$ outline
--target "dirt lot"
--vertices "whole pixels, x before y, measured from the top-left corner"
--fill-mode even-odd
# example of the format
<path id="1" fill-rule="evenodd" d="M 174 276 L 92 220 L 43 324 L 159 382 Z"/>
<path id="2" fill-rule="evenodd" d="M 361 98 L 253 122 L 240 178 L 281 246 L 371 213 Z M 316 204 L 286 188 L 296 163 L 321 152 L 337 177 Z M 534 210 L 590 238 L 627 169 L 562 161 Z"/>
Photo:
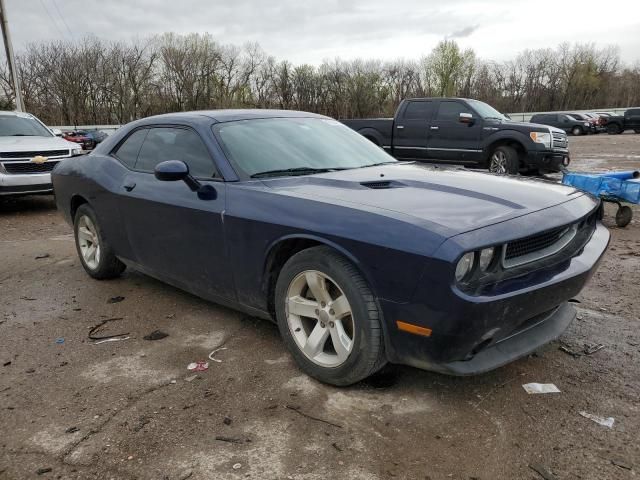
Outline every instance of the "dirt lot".
<path id="1" fill-rule="evenodd" d="M 640 297 L 640 209 L 635 208 L 636 220 L 625 229 L 616 229 L 609 214 L 604 220 L 611 228 L 612 244 L 596 276 L 579 298 L 579 317 L 560 340 L 577 351 L 587 344 L 603 344 L 605 348 L 592 355 L 575 358 L 560 350 L 558 341 L 537 354 L 485 375 L 472 378 L 454 378 L 393 365 L 365 383 L 341 390 L 322 385 L 301 374 L 284 350 L 275 326 L 208 303 L 132 271 L 115 281 L 100 282 L 89 279 L 77 260 L 70 229 L 56 211 L 51 197 L 29 197 L 0 203 L 0 475 L 0 479 L 42 478 L 159 479 L 335 479 L 541 479 L 530 465 L 542 465 L 560 479 L 637 479 L 640 466 L 640 309 L 634 302 Z M 572 137 L 573 169 L 636 168 L 640 165 L 640 135 Z M 122 318 L 107 325 L 109 333 L 127 333 L 128 340 L 93 345 L 87 337 L 91 327 L 108 318 Z M 192 380 L 186 366 L 224 345 L 216 355 L 220 361 Z M 528 382 L 555 383 L 560 394 L 528 395 L 521 386 Z M 611 430 L 579 415 L 580 410 L 616 420 Z M 155 342 L 142 337 L 159 328 L 170 336 Z M 115 296 L 125 297 L 120 303 L 107 302 Z"/>

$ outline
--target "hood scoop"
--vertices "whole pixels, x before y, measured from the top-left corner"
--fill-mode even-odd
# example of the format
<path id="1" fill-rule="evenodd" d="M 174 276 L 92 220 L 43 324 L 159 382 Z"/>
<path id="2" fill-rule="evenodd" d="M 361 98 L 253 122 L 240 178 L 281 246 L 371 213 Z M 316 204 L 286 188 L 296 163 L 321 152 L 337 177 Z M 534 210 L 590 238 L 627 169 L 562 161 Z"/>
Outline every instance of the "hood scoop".
<path id="1" fill-rule="evenodd" d="M 403 183 L 396 181 L 385 180 L 381 181 L 375 181 L 361 182 L 360 185 L 372 189 L 382 189 L 399 188 L 405 186 Z"/>

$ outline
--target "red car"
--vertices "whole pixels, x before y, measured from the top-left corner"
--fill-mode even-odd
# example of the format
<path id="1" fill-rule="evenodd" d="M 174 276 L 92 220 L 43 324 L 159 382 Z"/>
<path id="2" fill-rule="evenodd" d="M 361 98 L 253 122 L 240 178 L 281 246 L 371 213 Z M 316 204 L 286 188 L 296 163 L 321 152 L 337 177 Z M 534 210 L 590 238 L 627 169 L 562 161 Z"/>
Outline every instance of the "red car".
<path id="1" fill-rule="evenodd" d="M 91 150 L 95 148 L 96 144 L 95 140 L 87 136 L 81 134 L 75 131 L 69 132 L 64 132 L 62 137 L 66 140 L 73 142 L 78 143 L 82 145 L 83 150 Z"/>

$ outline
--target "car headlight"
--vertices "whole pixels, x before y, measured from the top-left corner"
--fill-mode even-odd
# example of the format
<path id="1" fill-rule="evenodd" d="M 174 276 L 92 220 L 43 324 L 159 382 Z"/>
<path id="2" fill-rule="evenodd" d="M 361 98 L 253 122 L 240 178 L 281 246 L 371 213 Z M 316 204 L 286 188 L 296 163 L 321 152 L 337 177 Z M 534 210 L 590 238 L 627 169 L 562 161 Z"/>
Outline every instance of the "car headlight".
<path id="1" fill-rule="evenodd" d="M 547 132 L 548 133 L 542 132 L 530 132 L 530 137 L 534 142 L 542 144 L 549 148 L 550 148 L 551 142 L 551 134 Z"/>
<path id="2" fill-rule="evenodd" d="M 74 156 L 81 155 L 82 153 L 82 148 L 78 147 L 71 149 L 71 155 Z"/>
<path id="3" fill-rule="evenodd" d="M 455 273 L 456 280 L 459 282 L 466 278 L 472 270 L 474 266 L 475 258 L 475 252 L 469 252 L 464 254 L 458 262 Z"/>
<path id="4" fill-rule="evenodd" d="M 586 123 L 585 121 L 584 126 L 589 127 L 590 125 L 587 121 Z"/>
<path id="5" fill-rule="evenodd" d="M 482 272 L 486 272 L 490 267 L 493 261 L 495 249 L 493 248 L 486 248 L 481 250 L 479 256 L 479 267 Z"/>

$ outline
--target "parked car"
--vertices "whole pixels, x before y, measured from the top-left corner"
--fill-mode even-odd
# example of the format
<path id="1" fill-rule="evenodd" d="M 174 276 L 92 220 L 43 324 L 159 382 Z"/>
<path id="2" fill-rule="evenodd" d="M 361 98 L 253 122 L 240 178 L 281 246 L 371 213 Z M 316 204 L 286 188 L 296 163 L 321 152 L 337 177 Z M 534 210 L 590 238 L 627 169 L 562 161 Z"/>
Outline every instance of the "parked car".
<path id="1" fill-rule="evenodd" d="M 104 132 L 99 130 L 78 130 L 77 134 L 82 136 L 87 137 L 93 141 L 95 145 L 99 144 L 101 142 L 109 136 Z"/>
<path id="2" fill-rule="evenodd" d="M 546 125 L 557 128 L 576 136 L 586 134 L 591 130 L 591 126 L 589 122 L 584 120 L 579 120 L 570 115 L 562 113 L 547 113 L 545 114 L 537 114 L 532 116 L 530 120 L 532 123 L 536 123 Z"/>
<path id="3" fill-rule="evenodd" d="M 83 150 L 91 150 L 95 148 L 96 142 L 91 138 L 77 131 L 72 131 L 63 133 L 63 138 L 71 142 L 77 143 L 82 146 Z"/>
<path id="4" fill-rule="evenodd" d="M 490 106 L 480 101 L 461 98 L 423 98 L 404 100 L 399 106 L 393 119 L 343 120 L 345 124 L 401 160 L 415 160 L 429 162 L 458 164 L 488 169 L 492 172 L 516 174 L 520 171 L 532 171 L 555 172 L 567 167 L 570 162 L 567 137 L 564 132 L 540 125 L 512 121 Z"/>
<path id="5" fill-rule="evenodd" d="M 627 130 L 632 130 L 636 133 L 640 133 L 640 108 L 633 108 L 625 111 L 623 116 L 611 116 L 607 118 L 605 126 L 608 134 L 620 134 Z"/>
<path id="6" fill-rule="evenodd" d="M 589 124 L 589 129 L 588 133 L 597 133 L 597 127 L 595 118 L 586 113 L 582 113 L 568 112 L 567 114 L 573 118 L 579 121 L 586 122 Z"/>
<path id="7" fill-rule="evenodd" d="M 589 112 L 583 114 L 588 117 L 592 122 L 594 126 L 594 130 L 593 133 L 600 133 L 606 131 L 606 129 L 604 125 L 603 117 L 595 113 Z"/>
<path id="8" fill-rule="evenodd" d="M 502 177 L 460 169 L 398 161 L 339 122 L 311 113 L 262 110 L 224 110 L 169 114 L 142 119 L 122 127 L 89 154 L 57 166 L 53 174 L 57 205 L 73 228 L 80 262 L 90 277 L 101 279 L 117 277 L 129 266 L 209 300 L 276 322 L 286 345 L 303 372 L 333 385 L 349 385 L 371 375 L 388 361 L 456 375 L 468 375 L 490 370 L 528 354 L 561 335 L 576 315 L 568 300 L 576 296 L 594 272 L 609 242 L 609 232 L 599 221 L 601 201 L 576 189 L 538 180 Z"/>
<path id="9" fill-rule="evenodd" d="M 6 111 L 0 111 L 0 197 L 15 195 L 42 193 L 50 193 L 52 189 L 50 172 L 60 160 L 79 154 L 82 150 L 75 144 L 64 140 L 55 136 L 53 132 L 34 116 L 26 113 Z"/>

